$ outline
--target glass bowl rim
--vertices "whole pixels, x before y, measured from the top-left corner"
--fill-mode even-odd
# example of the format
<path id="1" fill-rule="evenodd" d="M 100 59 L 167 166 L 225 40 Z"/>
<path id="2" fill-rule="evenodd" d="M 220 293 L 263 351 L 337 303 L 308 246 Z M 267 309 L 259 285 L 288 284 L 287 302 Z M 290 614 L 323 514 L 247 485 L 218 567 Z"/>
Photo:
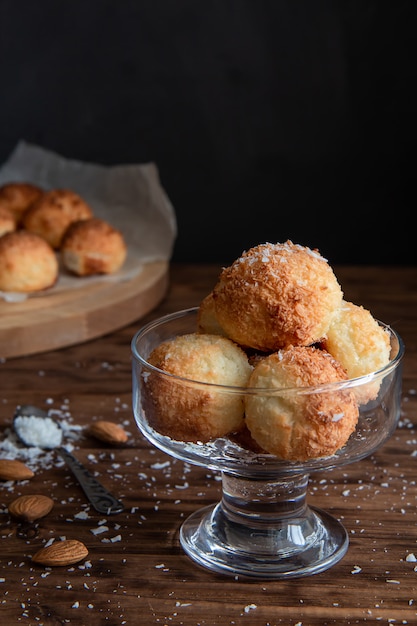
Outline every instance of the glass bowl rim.
<path id="1" fill-rule="evenodd" d="M 239 386 L 233 386 L 201 381 L 176 375 L 152 365 L 138 352 L 137 345 L 138 341 L 150 331 L 159 326 L 192 314 L 196 315 L 200 307 L 191 307 L 186 309 L 181 309 L 154 319 L 143 326 L 135 333 L 131 341 L 131 351 L 134 359 L 149 371 L 172 380 L 191 385 L 197 388 L 211 389 L 233 394 L 258 395 L 279 395 L 284 393 L 301 394 L 321 393 L 331 391 L 349 389 L 363 385 L 384 377 L 396 368 L 404 356 L 405 348 L 403 340 L 394 328 L 377 319 L 378 324 L 390 332 L 391 336 L 395 338 L 398 344 L 398 352 L 384 367 L 362 376 L 344 380 L 304 387 L 282 387 L 278 388 Z"/>

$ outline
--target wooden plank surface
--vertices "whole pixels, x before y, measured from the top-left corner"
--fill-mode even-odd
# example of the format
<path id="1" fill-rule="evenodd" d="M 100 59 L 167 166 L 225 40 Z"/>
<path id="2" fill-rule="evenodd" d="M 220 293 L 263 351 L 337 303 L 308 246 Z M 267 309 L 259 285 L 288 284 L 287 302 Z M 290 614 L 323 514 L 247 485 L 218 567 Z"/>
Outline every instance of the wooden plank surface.
<path id="1" fill-rule="evenodd" d="M 11 485 L 0 483 L 0 571 L 1 613 L 4 624 L 85 625 L 268 626 L 313 626 L 371 624 L 417 624 L 417 540 L 417 268 L 343 267 L 335 268 L 346 298 L 371 309 L 375 316 L 396 328 L 405 343 L 401 423 L 390 440 L 371 457 L 340 469 L 311 474 L 307 501 L 335 515 L 346 527 L 350 541 L 347 555 L 331 569 L 311 577 L 279 581 L 248 580 L 214 574 L 197 567 L 180 549 L 178 534 L 183 519 L 202 506 L 218 501 L 221 487 L 216 473 L 180 462 L 153 448 L 138 432 L 131 411 L 131 371 L 130 340 L 140 325 L 165 313 L 195 305 L 212 289 L 220 267 L 173 265 L 167 295 L 156 308 L 140 320 L 100 338 L 48 352 L 0 361 L 0 434 L 6 435 L 16 404 L 28 403 L 63 411 L 73 424 L 84 426 L 97 418 L 121 422 L 130 434 L 126 447 L 109 447 L 84 436 L 75 442 L 75 454 L 126 504 L 123 514 L 105 518 L 87 507 L 83 493 L 65 466 L 54 460 L 51 468 L 37 470 L 32 480 Z M 89 547 L 88 560 L 75 566 L 47 569 L 31 564 L 31 556 L 45 541 L 56 537 L 79 538 Z M 7 505 L 22 493 L 47 493 L 56 501 L 53 511 L 37 523 L 33 537 L 8 516 Z M 106 528 L 100 535 L 95 532 L 101 525 Z M 85 520 L 78 515 L 88 510 Z"/>
<path id="2" fill-rule="evenodd" d="M 6 302 L 0 299 L 0 357 L 6 358 L 33 354 L 83 342 L 98 337 L 139 319 L 154 308 L 160 301 L 166 292 L 169 268 L 168 263 L 162 261 L 145 265 L 142 271 L 135 278 L 118 282 L 98 282 L 75 289 L 54 293 L 39 297 L 31 297 L 22 302 Z"/>

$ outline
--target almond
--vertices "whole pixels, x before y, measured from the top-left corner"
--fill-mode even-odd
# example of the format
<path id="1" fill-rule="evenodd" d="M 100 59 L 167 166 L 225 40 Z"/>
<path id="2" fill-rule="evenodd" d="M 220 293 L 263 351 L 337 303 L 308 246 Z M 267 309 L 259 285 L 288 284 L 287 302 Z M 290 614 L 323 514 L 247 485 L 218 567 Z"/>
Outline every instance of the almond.
<path id="1" fill-rule="evenodd" d="M 87 431 L 90 435 L 104 442 L 114 444 L 120 443 L 124 443 L 128 440 L 128 435 L 121 426 L 113 422 L 101 420 L 99 420 L 90 425 Z"/>
<path id="2" fill-rule="evenodd" d="M 0 479 L 8 481 L 9 480 L 23 480 L 32 478 L 34 476 L 34 472 L 25 464 L 21 461 L 8 459 L 0 459 Z"/>
<path id="3" fill-rule="evenodd" d="M 48 496 L 40 494 L 33 494 L 29 495 L 22 495 L 9 504 L 8 509 L 10 514 L 14 517 L 30 522 L 34 521 L 47 515 L 52 509 L 54 505 L 54 501 Z"/>
<path id="4" fill-rule="evenodd" d="M 74 564 L 88 556 L 88 548 L 81 542 L 77 540 L 63 540 L 61 541 L 55 542 L 48 546 L 40 549 L 32 558 L 32 562 L 47 566 L 64 566 Z"/>

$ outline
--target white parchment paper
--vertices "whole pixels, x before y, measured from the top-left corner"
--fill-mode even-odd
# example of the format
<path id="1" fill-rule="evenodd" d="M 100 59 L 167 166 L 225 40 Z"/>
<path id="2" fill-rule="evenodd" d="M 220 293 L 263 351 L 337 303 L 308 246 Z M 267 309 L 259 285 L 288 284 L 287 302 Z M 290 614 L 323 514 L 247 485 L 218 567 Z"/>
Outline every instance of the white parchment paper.
<path id="1" fill-rule="evenodd" d="M 30 182 L 38 185 L 46 190 L 64 188 L 73 190 L 85 199 L 90 205 L 95 216 L 105 220 L 122 232 L 128 247 L 127 261 L 118 272 L 112 275 L 84 277 L 73 277 L 62 269 L 57 284 L 52 288 L 41 293 L 31 295 L 30 297 L 47 297 L 50 293 L 85 286 L 86 282 L 128 280 L 141 272 L 145 264 L 161 260 L 168 261 L 171 257 L 177 232 L 177 223 L 174 209 L 160 182 L 158 169 L 155 163 L 106 166 L 67 159 L 53 152 L 21 140 L 17 145 L 9 158 L 0 169 L 0 185 L 10 182 Z M 0 297 L 8 301 L 20 300 L 28 296 L 0 292 Z"/>

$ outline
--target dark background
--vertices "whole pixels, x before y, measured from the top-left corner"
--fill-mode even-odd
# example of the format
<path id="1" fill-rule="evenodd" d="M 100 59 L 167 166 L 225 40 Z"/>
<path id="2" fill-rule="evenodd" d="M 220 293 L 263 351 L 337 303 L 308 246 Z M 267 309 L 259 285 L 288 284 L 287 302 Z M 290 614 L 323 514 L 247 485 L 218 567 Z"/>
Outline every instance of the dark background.
<path id="1" fill-rule="evenodd" d="M 333 263 L 417 264 L 416 244 L 411 220 L 416 211 L 416 63 L 417 1 L 319 0 L 0 0 L 0 164 L 5 161 L 20 138 L 57 152 L 65 157 L 106 164 L 156 162 L 163 185 L 175 208 L 179 229 L 173 260 L 198 262 L 234 260 L 246 248 L 261 242 L 287 240 L 317 248 Z"/>

